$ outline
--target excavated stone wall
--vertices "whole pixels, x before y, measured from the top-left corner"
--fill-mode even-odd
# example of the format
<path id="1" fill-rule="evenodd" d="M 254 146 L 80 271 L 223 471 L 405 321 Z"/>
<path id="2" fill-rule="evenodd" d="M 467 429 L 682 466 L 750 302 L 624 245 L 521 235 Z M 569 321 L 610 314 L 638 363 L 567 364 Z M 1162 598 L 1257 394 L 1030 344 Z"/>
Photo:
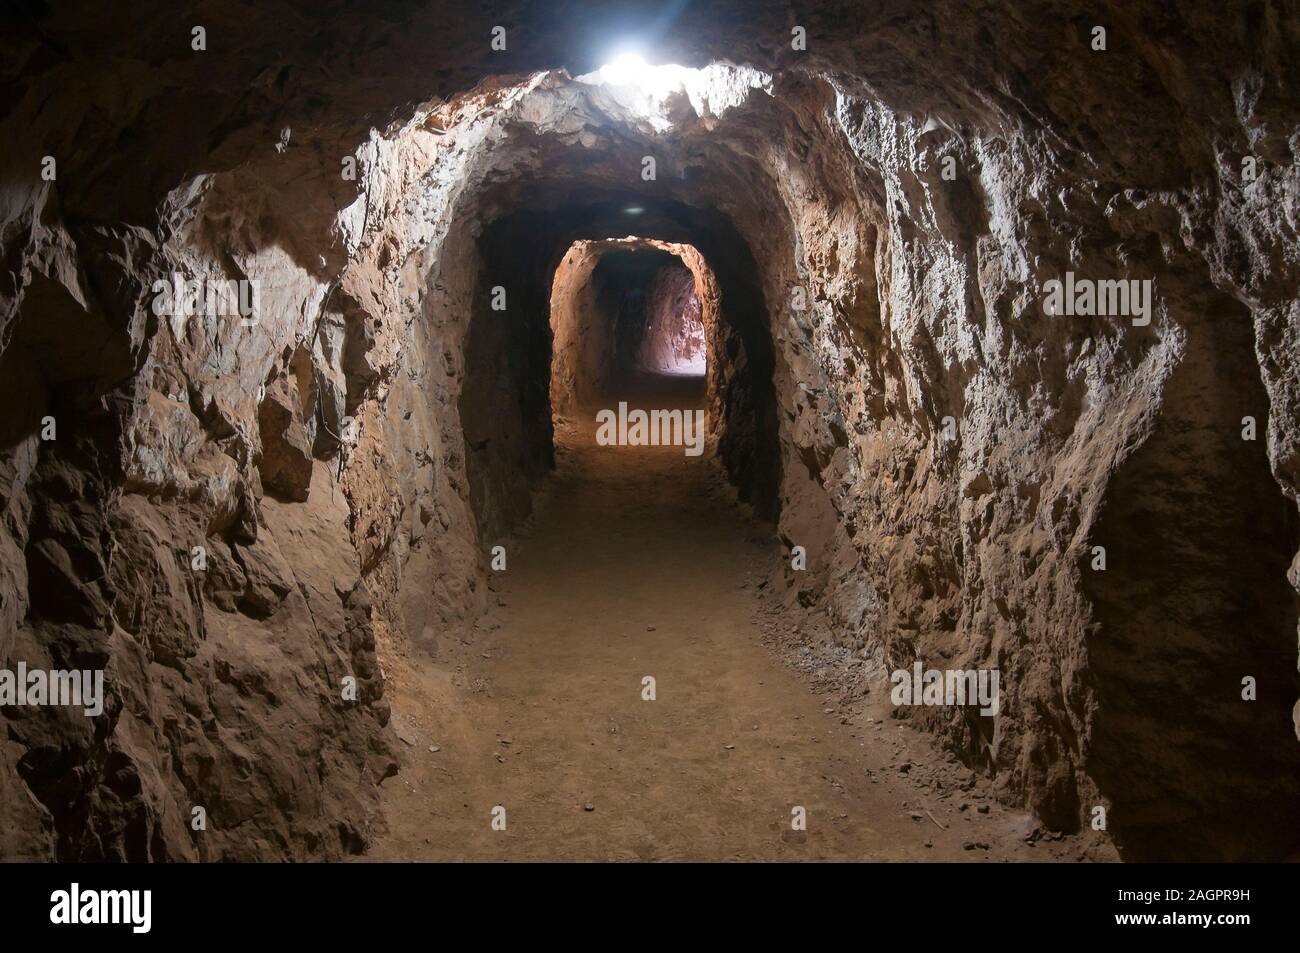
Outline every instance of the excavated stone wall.
<path id="1" fill-rule="evenodd" d="M 658 270 L 647 296 L 647 318 L 643 337 L 638 352 L 638 365 L 648 371 L 674 374 L 704 374 L 707 365 L 704 327 L 700 299 L 695 293 L 695 277 L 688 269 L 669 265 Z"/>
<path id="2" fill-rule="evenodd" d="M 197 56 L 176 17 L 97 10 L 72 23 L 49 11 L 6 14 L 0 233 L 8 280 L 0 283 L 0 664 L 104 669 L 109 697 L 98 719 L 56 708 L 0 710 L 0 857 L 81 859 L 327 858 L 363 849 L 376 825 L 374 787 L 397 766 L 375 645 L 385 638 L 426 646 L 467 631 L 484 601 L 483 551 L 527 515 L 530 491 L 551 466 L 551 297 L 554 272 L 573 242 L 627 236 L 629 202 L 644 208 L 635 235 L 694 246 L 716 277 L 717 329 L 709 341 L 711 414 L 724 467 L 786 545 L 807 548 L 809 570 L 773 572 L 837 643 L 868 659 L 860 690 L 885 691 L 879 672 L 912 666 L 1000 669 L 1003 695 L 996 718 L 948 707 L 912 713 L 995 779 L 1001 797 L 1068 831 L 1103 803 L 1122 853 L 1134 858 L 1275 856 L 1291 846 L 1277 824 L 1297 807 L 1296 663 L 1300 462 L 1300 121 L 1294 105 L 1299 22 L 1291 3 L 1046 5 L 1033 13 L 899 2 L 823 5 L 806 19 L 807 50 L 791 50 L 788 8 L 764 3 L 685 12 L 664 42 L 665 58 L 706 68 L 687 90 L 653 102 L 570 77 L 597 65 L 584 43 L 590 13 L 506 14 L 515 43 L 494 61 L 485 36 L 446 36 L 438 3 L 414 12 L 228 12 L 196 4 L 211 45 Z M 1079 277 L 1153 282 L 1150 316 L 1047 313 L 1050 281 Z M 175 276 L 254 284 L 253 314 L 158 314 L 155 288 Z M 1258 702 L 1242 701 L 1243 678 L 1258 680 Z"/>

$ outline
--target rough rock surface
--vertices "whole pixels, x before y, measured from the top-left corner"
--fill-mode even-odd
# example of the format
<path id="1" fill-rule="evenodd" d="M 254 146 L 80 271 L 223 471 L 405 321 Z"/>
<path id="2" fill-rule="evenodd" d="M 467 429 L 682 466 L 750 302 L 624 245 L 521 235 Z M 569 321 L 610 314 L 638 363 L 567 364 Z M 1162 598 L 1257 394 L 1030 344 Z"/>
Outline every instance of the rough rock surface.
<path id="1" fill-rule="evenodd" d="M 5 95 L 0 302 L 0 662 L 106 669 L 109 699 L 99 720 L 54 709 L 0 711 L 0 856 L 123 859 L 331 857 L 366 846 L 377 782 L 396 767 L 375 638 L 425 643 L 466 633 L 484 603 L 484 549 L 528 514 L 530 489 L 551 465 L 550 280 L 573 242 L 626 237 L 633 202 L 638 236 L 693 246 L 717 278 L 717 323 L 709 330 L 711 422 L 738 492 L 810 556 L 807 573 L 779 572 L 791 599 L 823 614 L 834 640 L 889 667 L 999 667 L 1005 692 L 996 719 L 945 707 L 916 717 L 1051 827 L 1073 829 L 1105 803 L 1119 849 L 1128 857 L 1253 857 L 1286 851 L 1297 799 L 1297 494 L 1300 490 L 1300 117 L 1295 106 L 1300 20 L 1290 2 L 985 5 L 904 2 L 824 3 L 806 17 L 807 50 L 792 50 L 789 5 L 751 1 L 686 7 L 665 33 L 663 59 L 702 69 L 682 90 L 657 99 L 575 78 L 597 66 L 605 13 L 586 4 L 501 6 L 511 45 L 499 55 L 446 4 L 386 5 L 361 12 L 329 0 L 308 8 L 209 4 L 10 8 L 0 31 Z M 1065 275 L 1153 281 L 1152 319 L 1044 313 L 1046 285 Z M 153 283 L 174 276 L 257 285 L 254 317 L 157 314 Z M 1258 679 L 1259 701 L 1241 702 L 1243 677 Z M 196 805 L 210 817 L 201 839 L 189 824 Z M 191 23 L 206 27 L 207 50 L 192 50 Z"/>
<path id="2" fill-rule="evenodd" d="M 638 350 L 638 366 L 648 371 L 672 374 L 703 374 L 706 369 L 705 330 L 702 317 L 701 302 L 695 291 L 695 278 L 688 268 L 670 265 L 658 270 L 647 296 L 644 337 Z"/>

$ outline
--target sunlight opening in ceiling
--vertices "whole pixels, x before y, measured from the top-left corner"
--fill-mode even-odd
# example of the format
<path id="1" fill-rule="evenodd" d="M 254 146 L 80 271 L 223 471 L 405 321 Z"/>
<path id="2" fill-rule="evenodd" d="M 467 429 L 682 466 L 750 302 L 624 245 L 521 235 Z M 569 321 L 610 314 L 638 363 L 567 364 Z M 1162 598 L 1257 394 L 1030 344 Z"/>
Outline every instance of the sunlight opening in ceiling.
<path id="1" fill-rule="evenodd" d="M 613 52 L 608 62 L 595 71 L 576 77 L 578 82 L 602 88 L 603 92 L 632 114 L 648 120 L 655 130 L 661 132 L 675 124 L 668 117 L 668 101 L 675 96 L 684 96 L 697 117 L 709 119 L 721 117 L 725 112 L 741 104 L 757 89 L 771 96 L 773 79 L 770 74 L 748 67 L 718 62 L 699 68 L 649 62 L 645 53 L 634 45 L 624 45 Z"/>
<path id="2" fill-rule="evenodd" d="M 673 92 L 683 88 L 688 77 L 700 71 L 674 64 L 650 65 L 639 52 L 625 51 L 595 72 L 601 82 L 607 85 L 621 87 L 633 86 L 657 99 L 661 99 Z"/>

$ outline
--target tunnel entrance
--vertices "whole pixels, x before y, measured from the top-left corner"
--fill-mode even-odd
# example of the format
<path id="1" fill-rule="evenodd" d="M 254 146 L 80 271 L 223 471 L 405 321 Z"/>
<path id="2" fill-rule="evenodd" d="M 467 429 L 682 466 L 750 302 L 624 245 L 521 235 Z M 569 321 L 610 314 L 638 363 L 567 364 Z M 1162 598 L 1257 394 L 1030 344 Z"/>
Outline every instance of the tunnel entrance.
<path id="1" fill-rule="evenodd" d="M 716 279 L 698 251 L 691 246 L 640 238 L 614 240 L 574 242 L 555 271 L 550 306 L 552 345 L 550 392 L 552 411 L 557 421 L 597 405 L 604 406 L 630 395 L 684 401 L 683 406 L 704 406 L 710 335 L 705 330 L 717 326 Z"/>
<path id="2" fill-rule="evenodd" d="M 597 423 L 593 437 L 599 446 L 682 446 L 687 456 L 698 457 L 704 452 L 708 427 L 706 410 L 707 324 L 716 329 L 716 282 L 697 250 L 689 246 L 632 237 L 620 240 L 575 242 L 557 268 L 553 284 L 550 319 L 553 337 L 551 398 L 556 443 L 577 440 L 590 419 Z"/>
<path id="3" fill-rule="evenodd" d="M 459 401 L 470 501 L 483 545 L 503 537 L 531 513 L 531 494 L 556 464 L 557 424 L 607 409 L 617 413 L 620 402 L 654 408 L 704 413 L 709 439 L 738 495 L 762 519 L 775 520 L 778 510 L 781 463 L 775 391 L 775 364 L 769 314 L 754 254 L 731 220 L 718 211 L 615 194 L 600 202 L 511 212 L 484 229 L 477 242 L 478 274 L 464 350 L 465 373 Z M 634 208 L 640 236 L 606 237 L 625 234 Z"/>

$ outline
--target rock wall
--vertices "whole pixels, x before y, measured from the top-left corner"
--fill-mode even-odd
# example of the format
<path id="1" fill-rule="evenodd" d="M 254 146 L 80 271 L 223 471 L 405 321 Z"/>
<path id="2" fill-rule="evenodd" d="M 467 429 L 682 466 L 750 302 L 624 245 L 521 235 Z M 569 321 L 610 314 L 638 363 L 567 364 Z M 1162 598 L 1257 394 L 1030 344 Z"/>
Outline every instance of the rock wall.
<path id="1" fill-rule="evenodd" d="M 695 276 L 685 267 L 669 266 L 658 271 L 647 297 L 647 318 L 643 337 L 638 354 L 638 365 L 651 372 L 704 375 L 707 365 L 704 327 L 700 299 L 695 295 Z"/>

